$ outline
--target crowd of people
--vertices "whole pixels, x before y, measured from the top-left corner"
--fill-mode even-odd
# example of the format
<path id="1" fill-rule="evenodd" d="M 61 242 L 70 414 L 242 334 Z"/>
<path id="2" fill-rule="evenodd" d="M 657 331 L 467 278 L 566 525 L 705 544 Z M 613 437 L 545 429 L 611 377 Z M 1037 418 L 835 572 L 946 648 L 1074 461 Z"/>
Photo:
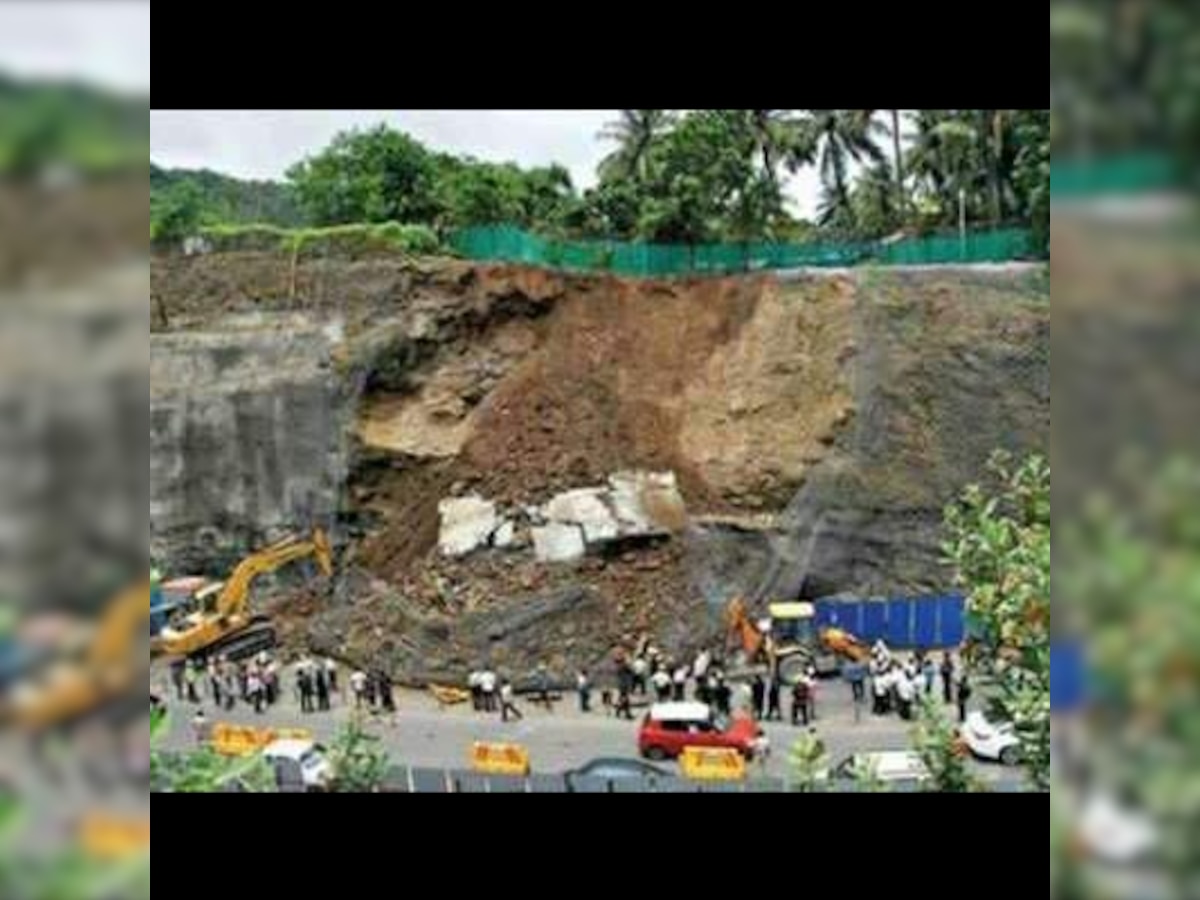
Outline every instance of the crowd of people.
<path id="1" fill-rule="evenodd" d="M 717 712 L 728 716 L 735 708 L 750 711 L 760 721 L 789 721 L 797 727 L 810 727 L 817 719 L 818 698 L 822 688 L 815 666 L 810 665 L 796 683 L 788 687 L 768 672 L 755 674 L 750 682 L 730 685 L 720 656 L 705 647 L 689 661 L 672 659 L 655 647 L 648 638 L 642 638 L 634 651 L 617 650 L 612 671 L 598 690 L 591 671 L 577 671 L 574 686 L 580 713 L 594 712 L 593 696 L 599 691 L 601 711 L 610 716 L 633 721 L 634 704 L 680 702 L 692 699 L 712 707 Z M 866 705 L 868 694 L 873 698 L 872 712 L 878 716 L 898 715 L 907 722 L 914 719 L 919 695 L 933 696 L 939 684 L 945 704 L 957 704 L 960 721 L 965 721 L 972 688 L 965 671 L 947 651 L 939 662 L 922 651 L 902 663 L 881 640 L 875 646 L 867 663 L 849 663 L 842 672 L 857 705 Z M 522 720 L 512 680 L 485 666 L 473 671 L 467 679 L 475 712 L 499 714 L 503 721 Z M 553 713 L 556 696 L 546 665 L 539 665 L 529 693 L 534 703 Z"/>
<path id="2" fill-rule="evenodd" d="M 263 652 L 250 659 L 235 662 L 221 655 L 202 662 L 195 660 L 174 662 L 169 670 L 176 701 L 201 709 L 209 702 L 216 711 L 229 712 L 242 703 L 262 716 L 282 701 L 284 688 L 284 667 L 269 653 Z M 344 706 L 351 703 L 356 710 L 393 715 L 397 710 L 394 682 L 386 672 L 354 670 L 344 682 L 337 663 L 331 659 L 302 656 L 291 667 L 290 685 L 295 701 L 303 715 L 331 712 L 337 704 Z"/>

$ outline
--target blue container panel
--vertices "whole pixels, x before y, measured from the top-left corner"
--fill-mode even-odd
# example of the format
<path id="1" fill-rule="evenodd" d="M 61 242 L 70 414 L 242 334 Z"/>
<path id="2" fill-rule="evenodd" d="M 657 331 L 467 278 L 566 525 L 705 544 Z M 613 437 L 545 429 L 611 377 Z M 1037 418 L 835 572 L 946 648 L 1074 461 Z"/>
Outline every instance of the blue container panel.
<path id="1" fill-rule="evenodd" d="M 887 628 L 888 610 L 886 604 L 879 602 L 866 602 L 863 609 L 863 627 L 860 635 L 860 639 L 870 644 L 874 644 L 878 640 L 887 638 Z"/>
<path id="2" fill-rule="evenodd" d="M 939 605 L 936 599 L 923 598 L 915 601 L 915 647 L 923 649 L 932 649 L 939 647 L 938 636 L 938 621 Z"/>
<path id="3" fill-rule="evenodd" d="M 1051 707 L 1053 712 L 1068 712 L 1078 709 L 1085 702 L 1084 663 L 1082 650 L 1078 645 L 1060 644 L 1051 646 Z"/>
<path id="4" fill-rule="evenodd" d="M 865 604 L 860 602 L 842 604 L 839 610 L 840 623 L 839 627 L 855 636 L 861 636 L 863 629 L 863 613 Z"/>
<path id="5" fill-rule="evenodd" d="M 819 601 L 815 603 L 816 622 L 815 623 L 817 628 L 822 629 L 836 626 L 837 622 L 840 618 L 838 604 L 834 601 Z"/>
<path id="6" fill-rule="evenodd" d="M 890 646 L 904 648 L 913 646 L 913 636 L 912 617 L 913 605 L 912 601 L 905 599 L 888 600 L 887 609 L 887 642 Z"/>
<path id="7" fill-rule="evenodd" d="M 940 625 L 940 646 L 948 649 L 957 647 L 963 644 L 965 639 L 965 600 L 961 597 L 948 597 L 939 599 Z"/>

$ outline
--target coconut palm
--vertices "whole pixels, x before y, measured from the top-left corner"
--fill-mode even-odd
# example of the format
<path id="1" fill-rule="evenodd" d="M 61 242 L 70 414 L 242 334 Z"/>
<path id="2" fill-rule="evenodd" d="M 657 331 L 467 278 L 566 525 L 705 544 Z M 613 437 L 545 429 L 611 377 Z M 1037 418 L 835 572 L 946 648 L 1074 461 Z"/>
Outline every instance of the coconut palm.
<path id="1" fill-rule="evenodd" d="M 654 142 L 674 125 L 673 110 L 621 110 L 619 119 L 605 125 L 599 135 L 599 139 L 616 143 L 618 148 L 600 163 L 601 177 L 633 178 L 644 181 L 650 149 Z"/>
<path id="2" fill-rule="evenodd" d="M 875 119 L 873 110 L 806 110 L 796 129 L 796 141 L 790 152 L 789 165 L 794 169 L 814 163 L 819 165 L 824 191 L 822 218 L 839 219 L 841 207 L 850 208 L 849 184 L 851 164 L 875 164 L 886 162 L 877 140 L 887 129 Z"/>

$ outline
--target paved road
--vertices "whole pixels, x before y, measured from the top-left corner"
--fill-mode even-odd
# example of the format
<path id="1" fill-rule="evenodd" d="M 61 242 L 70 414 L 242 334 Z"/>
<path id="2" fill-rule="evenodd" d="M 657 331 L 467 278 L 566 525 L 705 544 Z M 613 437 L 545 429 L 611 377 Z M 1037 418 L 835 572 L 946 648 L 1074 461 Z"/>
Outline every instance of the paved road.
<path id="1" fill-rule="evenodd" d="M 502 724 L 497 717 L 474 713 L 469 706 L 440 710 L 429 695 L 403 692 L 399 697 L 399 710 L 394 722 L 374 719 L 368 729 L 381 737 L 395 763 L 418 767 L 467 768 L 469 748 L 476 741 L 516 742 L 529 749 L 535 771 L 555 773 L 574 768 L 598 757 L 637 757 L 637 723 L 616 720 L 601 713 L 581 714 L 573 697 L 557 705 L 553 715 L 524 701 L 517 703 L 526 717 L 522 722 Z M 833 681 L 822 686 L 816 726 L 835 763 L 853 752 L 910 749 L 910 726 L 895 718 L 877 719 L 865 713 L 857 724 L 848 686 Z M 318 739 L 329 742 L 353 715 L 345 700 L 337 699 L 333 712 L 303 715 L 290 697 L 261 717 L 242 704 L 230 713 L 212 711 L 211 703 L 204 704 L 209 721 L 263 727 L 300 727 L 312 731 Z M 782 777 L 787 773 L 787 752 L 803 730 L 771 722 L 765 727 L 774 751 L 764 765 L 767 776 Z M 172 750 L 194 745 L 190 727 L 191 707 L 172 703 L 172 728 L 163 745 Z M 1000 767 L 980 766 L 980 775 L 992 781 L 1006 774 Z M 161 687 L 163 697 L 171 696 Z"/>

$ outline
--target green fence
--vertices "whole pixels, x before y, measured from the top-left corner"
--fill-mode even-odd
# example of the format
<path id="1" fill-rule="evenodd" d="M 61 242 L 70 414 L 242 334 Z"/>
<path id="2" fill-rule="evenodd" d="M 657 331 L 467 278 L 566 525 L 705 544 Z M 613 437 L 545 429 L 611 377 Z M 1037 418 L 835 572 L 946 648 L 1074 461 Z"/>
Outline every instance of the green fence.
<path id="1" fill-rule="evenodd" d="M 1057 200 L 1090 197 L 1138 194 L 1176 188 L 1179 184 L 1178 169 L 1168 157 L 1152 154 L 1141 154 L 1093 161 L 1060 161 L 1051 165 L 1050 181 L 1051 197 Z"/>
<path id="2" fill-rule="evenodd" d="M 462 230 L 452 235 L 451 244 L 460 254 L 472 260 L 521 263 L 552 268 L 609 272 L 622 275 L 654 277 L 705 274 L 720 274 L 815 267 L 846 267 L 860 265 L 913 265 L 995 263 L 1038 258 L 1030 231 L 1022 229 L 969 233 L 965 239 L 956 236 L 901 240 L 896 242 L 781 244 L 756 243 L 685 246 L 638 243 L 553 241 L 512 227 L 482 227 Z"/>

